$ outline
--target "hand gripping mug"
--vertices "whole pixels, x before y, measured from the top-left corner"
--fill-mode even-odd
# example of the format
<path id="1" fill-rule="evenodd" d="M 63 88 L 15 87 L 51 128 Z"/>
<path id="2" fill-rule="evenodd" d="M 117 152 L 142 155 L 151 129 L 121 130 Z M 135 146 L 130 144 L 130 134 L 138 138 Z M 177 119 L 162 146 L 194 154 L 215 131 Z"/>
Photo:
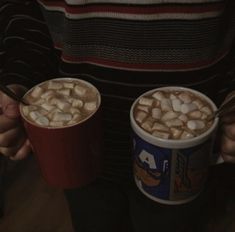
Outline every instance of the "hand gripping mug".
<path id="1" fill-rule="evenodd" d="M 132 130 L 133 150 L 133 171 L 136 184 L 140 191 L 149 198 L 157 202 L 165 204 L 182 204 L 190 201 L 197 197 L 202 190 L 205 183 L 216 131 L 218 123 L 218 118 L 212 118 L 213 113 L 217 108 L 215 104 L 205 95 L 197 91 L 188 88 L 174 86 L 170 87 L 163 87 L 149 91 L 138 97 L 133 104 L 130 111 L 130 117 Z"/>
<path id="2" fill-rule="evenodd" d="M 72 188 L 82 186 L 94 180 L 100 172 L 102 164 L 102 153 L 101 109 L 100 110 L 101 99 L 100 94 L 94 86 L 83 80 L 75 78 L 63 77 L 65 78 L 56 78 L 39 84 L 32 88 L 25 94 L 24 98 L 30 105 L 20 105 L 20 110 L 24 125 L 43 176 L 49 185 L 64 188 Z"/>

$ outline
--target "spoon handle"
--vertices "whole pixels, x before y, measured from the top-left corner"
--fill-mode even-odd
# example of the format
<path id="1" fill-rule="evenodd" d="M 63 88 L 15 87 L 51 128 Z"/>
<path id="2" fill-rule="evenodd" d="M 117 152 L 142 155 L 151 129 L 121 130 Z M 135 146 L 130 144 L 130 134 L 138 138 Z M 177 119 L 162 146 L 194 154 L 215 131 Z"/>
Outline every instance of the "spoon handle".
<path id="1" fill-rule="evenodd" d="M 0 90 L 11 98 L 18 102 L 20 102 L 24 104 L 24 105 L 28 105 L 28 103 L 22 98 L 16 95 L 12 90 L 5 86 L 4 85 L 0 84 Z"/>
<path id="2" fill-rule="evenodd" d="M 217 116 L 222 116 L 229 113 L 234 112 L 235 112 L 235 91 L 232 91 L 226 98 L 219 107 L 217 111 Z"/>
<path id="3" fill-rule="evenodd" d="M 217 110 L 213 112 L 213 113 L 208 119 L 208 121 L 214 120 L 214 118 L 219 117 L 221 117 L 225 115 L 230 113 L 235 112 L 235 91 L 232 91 L 225 99 L 220 106 L 219 106 Z"/>

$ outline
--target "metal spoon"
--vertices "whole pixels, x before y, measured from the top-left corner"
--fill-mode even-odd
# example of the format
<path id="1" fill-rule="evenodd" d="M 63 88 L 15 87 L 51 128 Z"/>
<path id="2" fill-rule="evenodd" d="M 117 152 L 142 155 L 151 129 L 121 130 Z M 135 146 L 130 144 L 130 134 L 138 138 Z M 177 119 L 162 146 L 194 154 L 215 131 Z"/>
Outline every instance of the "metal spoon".
<path id="1" fill-rule="evenodd" d="M 213 114 L 210 118 L 209 121 L 214 119 L 216 117 L 221 117 L 225 115 L 230 113 L 235 112 L 235 91 L 234 91 L 230 93 L 222 103 L 219 107 Z"/>
<path id="2" fill-rule="evenodd" d="M 21 103 L 25 105 L 29 105 L 29 103 L 24 99 L 21 97 L 20 97 L 14 93 L 11 89 L 1 84 L 0 85 L 0 90 L 8 96 L 14 100 Z"/>

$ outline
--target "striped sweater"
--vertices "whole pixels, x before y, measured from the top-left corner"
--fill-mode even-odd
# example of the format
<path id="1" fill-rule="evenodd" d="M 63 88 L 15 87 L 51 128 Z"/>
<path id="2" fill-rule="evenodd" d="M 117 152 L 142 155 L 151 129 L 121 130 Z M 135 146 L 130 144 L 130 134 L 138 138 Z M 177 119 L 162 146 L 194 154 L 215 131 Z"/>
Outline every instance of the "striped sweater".
<path id="1" fill-rule="evenodd" d="M 49 78 L 57 76 L 76 76 L 81 73 L 93 75 L 85 79 L 95 85 L 100 91 L 102 95 L 105 139 L 105 164 L 103 176 L 110 179 L 117 180 L 131 176 L 131 157 L 129 119 L 129 109 L 134 99 L 145 91 L 164 85 L 176 85 L 190 87 L 202 91 L 219 104 L 227 93 L 235 87 L 235 55 L 234 51 L 235 31 L 235 2 L 231 0 L 107 0 L 7 0 L 2 0 L 0 4 L 0 68 L 1 72 L 0 81 L 5 84 L 15 82 L 30 86 Z"/>

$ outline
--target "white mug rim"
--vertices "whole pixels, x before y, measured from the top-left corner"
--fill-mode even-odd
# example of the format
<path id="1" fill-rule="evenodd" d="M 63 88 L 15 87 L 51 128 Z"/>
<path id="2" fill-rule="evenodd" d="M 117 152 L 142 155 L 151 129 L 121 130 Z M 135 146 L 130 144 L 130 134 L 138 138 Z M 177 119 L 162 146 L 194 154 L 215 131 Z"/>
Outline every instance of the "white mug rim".
<path id="1" fill-rule="evenodd" d="M 203 93 L 196 90 L 185 87 L 177 86 L 167 86 L 165 87 L 161 87 L 150 90 L 140 95 L 133 103 L 131 107 L 130 114 L 131 127 L 136 134 L 142 139 L 151 144 L 162 147 L 167 148 L 173 149 L 177 149 L 193 147 L 202 143 L 206 141 L 216 129 L 218 125 L 219 119 L 218 117 L 215 118 L 213 123 L 211 127 L 206 131 L 198 136 L 195 137 L 182 140 L 169 139 L 165 139 L 158 137 L 156 137 L 147 132 L 138 125 L 133 116 L 133 113 L 135 105 L 136 105 L 140 98 L 144 96 L 152 93 L 159 90 L 177 90 L 188 91 L 193 93 L 201 97 L 207 101 L 211 106 L 214 111 L 216 111 L 217 107 L 213 101 Z"/>

